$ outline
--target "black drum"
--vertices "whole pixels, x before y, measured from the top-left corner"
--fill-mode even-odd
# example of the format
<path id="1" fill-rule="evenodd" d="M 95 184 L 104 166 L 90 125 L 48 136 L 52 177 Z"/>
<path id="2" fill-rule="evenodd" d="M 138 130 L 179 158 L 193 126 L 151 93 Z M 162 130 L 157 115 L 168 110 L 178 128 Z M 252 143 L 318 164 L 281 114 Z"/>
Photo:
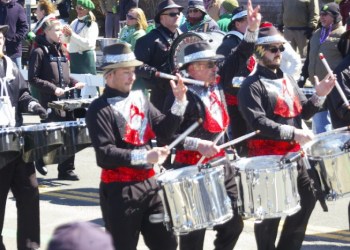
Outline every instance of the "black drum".
<path id="1" fill-rule="evenodd" d="M 172 72 L 176 72 L 183 62 L 184 56 L 184 50 L 187 45 L 195 43 L 199 41 L 203 41 L 204 40 L 208 42 L 211 46 L 215 52 L 221 44 L 225 33 L 221 31 L 211 31 L 209 32 L 187 32 L 182 34 L 175 39 L 171 47 L 170 56 L 170 65 Z"/>
<path id="2" fill-rule="evenodd" d="M 46 154 L 62 146 L 64 142 L 63 139 L 64 126 L 59 123 L 42 123 L 44 124 L 30 125 L 21 127 L 24 140 L 24 144 L 22 157 L 25 162 L 32 162 L 42 158 Z"/>
<path id="3" fill-rule="evenodd" d="M 63 137 L 64 139 L 64 144 L 56 150 L 50 152 L 43 157 L 44 163 L 47 164 L 61 163 L 63 162 L 76 153 L 91 145 L 91 141 L 87 127 L 84 119 L 77 121 L 68 121 L 59 123 L 64 127 Z"/>
<path id="4" fill-rule="evenodd" d="M 20 128 L 10 127 L 8 128 L 0 128 L 0 169 L 4 167 L 9 163 L 19 156 L 22 148 L 22 140 L 20 136 L 21 132 Z"/>

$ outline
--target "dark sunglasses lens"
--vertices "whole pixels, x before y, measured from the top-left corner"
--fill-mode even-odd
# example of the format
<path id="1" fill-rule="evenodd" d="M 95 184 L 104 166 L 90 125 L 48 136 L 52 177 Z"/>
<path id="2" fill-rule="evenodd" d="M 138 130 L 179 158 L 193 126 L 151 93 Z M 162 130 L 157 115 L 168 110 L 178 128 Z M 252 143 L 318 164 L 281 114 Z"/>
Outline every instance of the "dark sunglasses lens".
<path id="1" fill-rule="evenodd" d="M 200 11 L 197 9 L 189 9 L 188 12 L 190 13 L 194 12 L 192 13 L 196 13 Z"/>
<path id="2" fill-rule="evenodd" d="M 181 14 L 179 13 L 169 13 L 168 15 L 171 17 L 179 16 Z"/>
<path id="3" fill-rule="evenodd" d="M 277 53 L 278 51 L 283 52 L 285 50 L 284 46 L 279 46 L 281 47 L 273 47 L 268 50 L 273 53 Z"/>
<path id="4" fill-rule="evenodd" d="M 128 14 L 127 13 L 126 17 L 131 20 L 137 19 L 132 16 Z"/>
<path id="5" fill-rule="evenodd" d="M 208 68 L 213 68 L 217 65 L 216 64 L 215 62 L 208 62 Z"/>

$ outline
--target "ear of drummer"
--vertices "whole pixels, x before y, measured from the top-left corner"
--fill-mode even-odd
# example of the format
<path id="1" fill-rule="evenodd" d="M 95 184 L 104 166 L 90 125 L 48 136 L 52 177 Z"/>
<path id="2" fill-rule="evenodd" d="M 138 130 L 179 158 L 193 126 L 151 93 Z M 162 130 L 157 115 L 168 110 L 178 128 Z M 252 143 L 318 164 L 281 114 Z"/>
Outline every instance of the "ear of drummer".
<path id="1" fill-rule="evenodd" d="M 187 88 L 183 81 L 183 79 L 181 75 L 177 73 L 176 75 L 178 79 L 177 82 L 177 84 L 174 80 L 170 80 L 170 84 L 172 88 L 173 93 L 176 99 L 180 102 L 184 102 L 187 100 L 186 91 L 187 93 Z"/>

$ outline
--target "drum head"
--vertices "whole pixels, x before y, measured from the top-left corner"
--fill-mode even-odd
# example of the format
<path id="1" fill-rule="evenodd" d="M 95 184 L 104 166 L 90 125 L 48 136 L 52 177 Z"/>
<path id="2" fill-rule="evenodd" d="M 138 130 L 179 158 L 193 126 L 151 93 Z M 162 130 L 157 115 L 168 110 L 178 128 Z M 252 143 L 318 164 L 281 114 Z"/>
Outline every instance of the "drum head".
<path id="1" fill-rule="evenodd" d="M 184 49 L 189 45 L 195 43 L 199 41 L 206 40 L 210 45 L 214 51 L 221 45 L 225 33 L 221 31 L 213 31 L 209 32 L 187 32 L 182 34 L 174 40 L 171 47 L 170 56 L 170 65 L 172 72 L 178 72 L 178 70 L 182 65 L 184 57 Z"/>
<path id="2" fill-rule="evenodd" d="M 231 163 L 231 165 L 232 165 L 242 171 L 247 170 L 255 170 L 259 171 L 261 170 L 263 171 L 267 169 L 271 170 L 276 169 L 280 169 L 281 165 L 280 159 L 281 161 L 282 156 L 278 155 L 269 155 L 267 156 L 259 156 L 247 158 L 242 158 L 238 160 Z"/>
<path id="3" fill-rule="evenodd" d="M 332 134 L 326 132 L 325 135 L 320 134 L 317 136 L 303 147 L 304 148 L 307 155 L 312 158 L 324 158 L 336 156 L 344 153 L 345 152 L 341 149 L 343 148 L 345 143 L 350 140 L 350 132 L 345 131 L 343 132 L 335 132 Z"/>

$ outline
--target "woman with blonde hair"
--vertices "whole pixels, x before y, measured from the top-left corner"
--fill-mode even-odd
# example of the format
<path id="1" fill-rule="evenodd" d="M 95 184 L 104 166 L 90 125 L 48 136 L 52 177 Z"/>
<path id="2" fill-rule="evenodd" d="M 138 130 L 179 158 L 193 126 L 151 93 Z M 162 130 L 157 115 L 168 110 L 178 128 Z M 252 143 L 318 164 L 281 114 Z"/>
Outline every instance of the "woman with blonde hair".
<path id="1" fill-rule="evenodd" d="M 133 51 L 137 40 L 138 39 L 146 34 L 146 30 L 148 26 L 147 21 L 147 20 L 143 11 L 141 8 L 133 8 L 128 11 L 128 12 L 126 16 L 126 24 L 122 29 L 119 35 L 119 38 L 121 42 L 125 42 L 131 45 Z"/>

